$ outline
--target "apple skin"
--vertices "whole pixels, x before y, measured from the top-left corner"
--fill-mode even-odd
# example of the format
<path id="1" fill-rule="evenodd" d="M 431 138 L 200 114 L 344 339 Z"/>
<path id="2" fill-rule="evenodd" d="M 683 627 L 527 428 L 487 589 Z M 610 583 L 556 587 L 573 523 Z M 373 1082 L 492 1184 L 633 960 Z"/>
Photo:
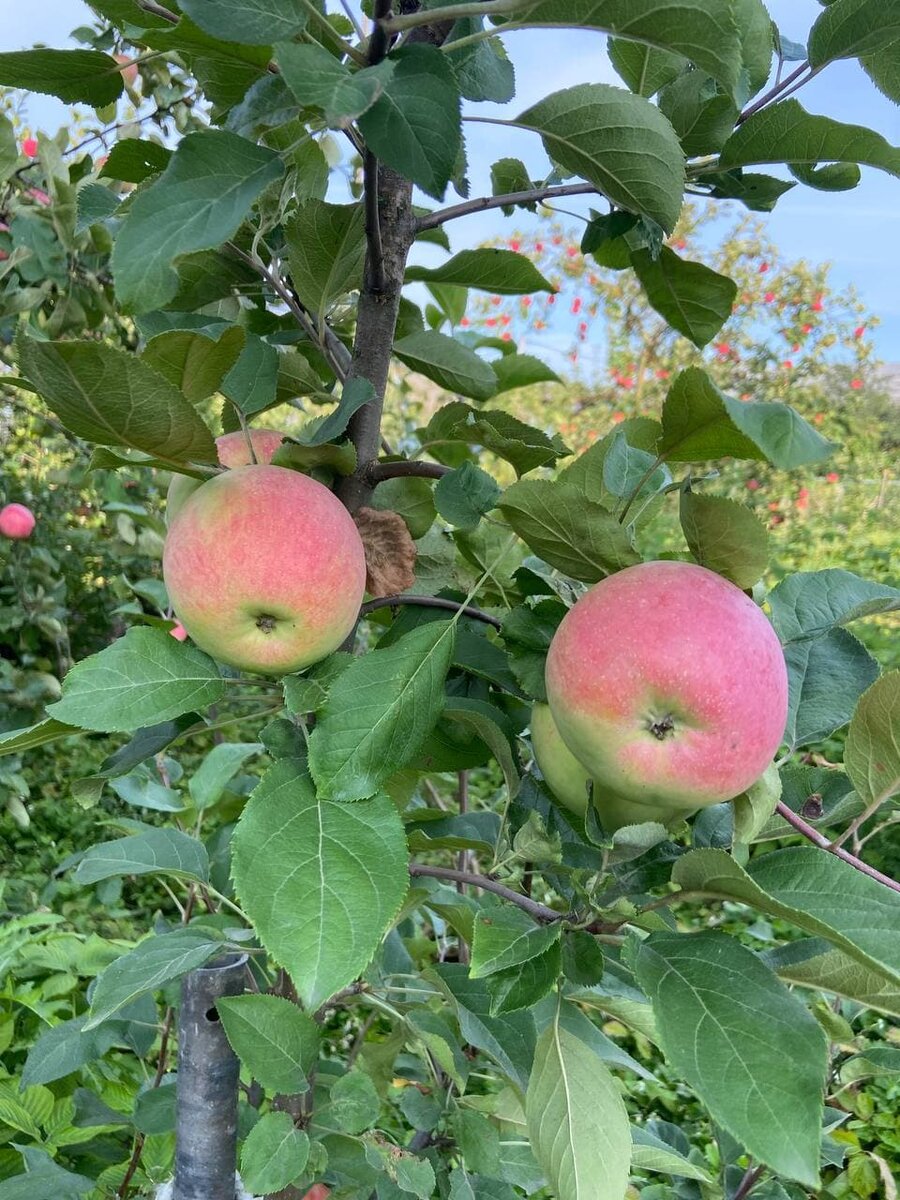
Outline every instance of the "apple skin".
<path id="1" fill-rule="evenodd" d="M 163 555 L 163 577 L 177 618 L 194 642 L 217 660 L 240 669 L 274 675 L 297 671 L 327 656 L 341 644 L 354 627 L 365 590 L 366 569 L 364 547 L 351 515 L 326 487 L 295 471 L 271 465 L 252 465 L 231 469 L 208 481 L 188 498 L 169 527 Z"/>
<path id="2" fill-rule="evenodd" d="M 243 429 L 219 436 L 216 440 L 217 453 L 220 465 L 229 468 L 251 465 L 251 457 Z M 167 493 L 166 520 L 170 524 L 187 499 L 205 482 L 185 475 L 173 474 Z M 269 464 L 275 452 L 282 443 L 285 434 L 269 429 L 249 429 L 254 453 L 258 464 Z"/>
<path id="3" fill-rule="evenodd" d="M 530 726 L 532 747 L 535 759 L 549 788 L 564 807 L 582 818 L 585 814 L 589 803 L 590 778 L 586 770 L 571 752 L 563 741 L 548 705 L 536 703 L 532 710 Z"/>
<path id="4" fill-rule="evenodd" d="M 755 783 L 775 755 L 785 728 L 788 698 L 787 673 L 781 646 L 765 615 L 739 588 L 713 572 L 691 563 L 644 562 L 603 579 L 579 599 L 563 620 L 552 640 L 545 668 L 549 703 L 562 739 L 600 787 L 631 803 L 690 810 L 732 799 Z"/>
<path id="5" fill-rule="evenodd" d="M 548 705 L 537 703 L 533 706 L 530 725 L 532 746 L 535 758 L 547 784 L 559 802 L 578 816 L 585 817 L 591 797 L 606 832 L 611 833 L 622 827 L 652 821 L 668 824 L 682 820 L 689 814 L 684 810 L 636 803 L 622 799 L 596 783 L 591 790 L 591 780 L 589 774 L 563 741 Z"/>
<path id="6" fill-rule="evenodd" d="M 0 534 L 11 539 L 20 540 L 29 538 L 35 527 L 36 519 L 33 513 L 27 506 L 17 503 L 11 503 L 0 509 Z"/>
<path id="7" fill-rule="evenodd" d="M 168 631 L 170 636 L 181 642 L 187 641 L 188 633 L 181 622 L 176 622 Z"/>

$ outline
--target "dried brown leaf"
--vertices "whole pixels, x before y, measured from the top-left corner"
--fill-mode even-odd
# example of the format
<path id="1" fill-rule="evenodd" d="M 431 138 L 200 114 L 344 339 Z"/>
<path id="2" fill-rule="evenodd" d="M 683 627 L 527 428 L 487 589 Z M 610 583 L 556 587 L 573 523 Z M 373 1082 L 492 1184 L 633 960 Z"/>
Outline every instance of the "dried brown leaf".
<path id="1" fill-rule="evenodd" d="M 416 546 L 402 517 L 396 512 L 363 507 L 356 512 L 355 520 L 365 548 L 367 571 L 366 588 L 375 599 L 400 593 L 411 587 L 415 580 Z"/>

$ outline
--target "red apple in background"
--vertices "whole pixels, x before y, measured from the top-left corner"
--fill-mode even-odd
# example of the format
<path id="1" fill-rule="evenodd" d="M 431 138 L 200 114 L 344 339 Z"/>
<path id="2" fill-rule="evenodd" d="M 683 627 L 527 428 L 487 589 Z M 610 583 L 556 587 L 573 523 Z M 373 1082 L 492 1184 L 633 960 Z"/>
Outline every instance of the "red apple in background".
<path id="1" fill-rule="evenodd" d="M 122 68 L 121 72 L 124 82 L 129 88 L 133 88 L 137 81 L 138 77 L 138 68 L 131 58 L 122 54 L 115 54 L 115 61 L 120 64 Z"/>
<path id="2" fill-rule="evenodd" d="M 8 538 L 17 540 L 26 539 L 30 536 L 35 527 L 36 521 L 34 515 L 27 506 L 17 503 L 11 503 L 0 509 L 0 534 Z"/>
<path id="3" fill-rule="evenodd" d="M 177 618 L 197 645 L 220 661 L 245 670 L 278 675 L 303 669 L 337 649 L 354 627 L 365 590 L 366 567 L 363 544 L 350 513 L 328 489 L 307 476 L 277 466 L 253 465 L 231 469 L 203 484 L 188 498 L 169 527 L 163 558 L 163 577 Z"/>
<path id="4" fill-rule="evenodd" d="M 32 158 L 36 157 L 39 149 L 37 140 L 32 137 L 26 137 L 22 142 L 21 147 L 22 153 L 26 156 Z"/>
<path id="5" fill-rule="evenodd" d="M 215 440 L 220 465 L 229 468 L 251 465 L 252 461 L 246 435 L 242 429 L 221 436 Z M 166 520 L 170 523 L 189 496 L 205 482 L 188 476 L 175 474 L 172 478 L 167 493 Z M 257 464 L 268 464 L 285 437 L 282 433 L 268 429 L 250 429 L 249 434 Z"/>
<path id="6" fill-rule="evenodd" d="M 187 639 L 188 633 L 181 622 L 176 622 L 169 630 L 169 634 L 178 641 L 183 642 Z"/>
<path id="7" fill-rule="evenodd" d="M 627 568 L 592 587 L 565 616 L 552 641 L 546 665 L 547 692 L 552 713 L 563 741 L 594 779 L 597 787 L 635 804 L 691 809 L 729 800 L 750 787 L 770 763 L 780 743 L 787 717 L 787 673 L 781 646 L 765 615 L 738 587 L 703 567 L 683 562 L 649 562 Z"/>

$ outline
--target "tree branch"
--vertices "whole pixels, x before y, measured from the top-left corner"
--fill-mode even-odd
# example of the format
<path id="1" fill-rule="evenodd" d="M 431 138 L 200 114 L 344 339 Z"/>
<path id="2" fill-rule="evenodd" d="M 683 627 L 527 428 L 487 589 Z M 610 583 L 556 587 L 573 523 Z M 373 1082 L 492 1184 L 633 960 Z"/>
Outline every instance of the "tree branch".
<path id="1" fill-rule="evenodd" d="M 454 612 L 459 612 L 463 615 L 490 625 L 497 629 L 501 629 L 501 621 L 478 608 L 440 597 L 407 595 L 392 595 L 371 600 L 363 604 L 360 611 L 361 618 L 376 610 L 388 607 L 413 606 L 445 609 Z"/>
<path id="2" fill-rule="evenodd" d="M 736 126 L 741 124 L 772 101 L 781 97 L 784 92 L 800 79 L 809 66 L 808 62 L 804 61 L 792 72 L 760 97 L 756 101 L 741 112 L 736 121 Z"/>
<path id="3" fill-rule="evenodd" d="M 859 871 L 900 894 L 900 883 L 881 873 L 841 847 L 833 846 L 829 839 L 820 833 L 780 800 L 775 811 L 800 834 L 819 848 L 833 854 Z"/>
<path id="4" fill-rule="evenodd" d="M 423 231 L 437 227 L 448 221 L 467 215 L 495 208 L 540 201 L 547 198 L 554 198 L 578 195 L 599 194 L 593 185 L 585 183 L 539 187 L 512 193 L 488 197 L 482 197 L 430 213 L 420 218 L 417 223 L 417 231 Z"/>
<path id="5" fill-rule="evenodd" d="M 378 462 L 370 465 L 368 476 L 374 486 L 389 479 L 398 478 L 417 477 L 438 479 L 450 472 L 451 468 L 441 464 L 424 462 L 417 460 L 406 460 L 393 462 Z"/>
<path id="6" fill-rule="evenodd" d="M 379 28 L 388 33 L 398 33 L 434 21 L 454 21 L 467 17 L 475 17 L 513 12 L 518 8 L 525 7 L 524 0 L 476 0 L 468 3 L 403 14 L 389 19 L 380 18 Z"/>
<path id="7" fill-rule="evenodd" d="M 412 877 L 426 876 L 458 883 L 468 884 L 499 896 L 520 908 L 538 921 L 545 923 L 555 922 L 564 919 L 567 915 L 550 908 L 514 891 L 488 876 L 460 870 L 410 862 L 409 872 Z"/>

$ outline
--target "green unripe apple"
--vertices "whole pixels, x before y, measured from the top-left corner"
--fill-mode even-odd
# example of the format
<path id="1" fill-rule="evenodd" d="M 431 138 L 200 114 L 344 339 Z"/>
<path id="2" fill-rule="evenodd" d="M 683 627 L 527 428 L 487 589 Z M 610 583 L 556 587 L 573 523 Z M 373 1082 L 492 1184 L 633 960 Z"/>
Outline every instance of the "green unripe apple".
<path id="1" fill-rule="evenodd" d="M 590 779 L 586 771 L 562 740 L 548 705 L 544 704 L 534 704 L 531 718 L 531 740 L 535 758 L 548 786 L 562 805 L 577 815 L 583 817 L 587 810 L 590 793 Z"/>

